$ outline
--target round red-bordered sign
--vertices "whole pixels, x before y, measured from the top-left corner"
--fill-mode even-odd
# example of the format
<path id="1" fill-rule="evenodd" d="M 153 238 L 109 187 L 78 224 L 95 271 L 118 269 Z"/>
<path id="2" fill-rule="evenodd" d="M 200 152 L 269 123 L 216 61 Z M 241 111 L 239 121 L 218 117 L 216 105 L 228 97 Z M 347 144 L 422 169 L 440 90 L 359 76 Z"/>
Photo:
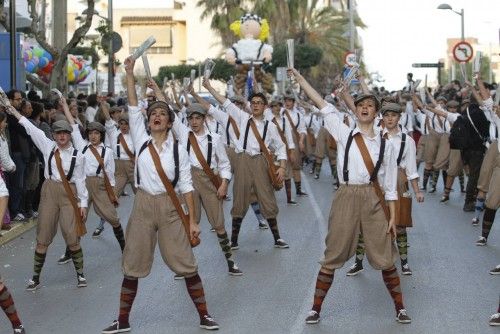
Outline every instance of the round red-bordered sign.
<path id="1" fill-rule="evenodd" d="M 472 45 L 470 43 L 463 41 L 461 41 L 454 46 L 452 51 L 454 59 L 458 62 L 469 62 L 473 57 L 473 53 L 474 53 Z"/>
<path id="2" fill-rule="evenodd" d="M 348 52 L 350 51 L 346 52 L 344 58 L 345 64 L 351 67 L 357 64 L 357 57 L 355 53 L 353 52 Z"/>

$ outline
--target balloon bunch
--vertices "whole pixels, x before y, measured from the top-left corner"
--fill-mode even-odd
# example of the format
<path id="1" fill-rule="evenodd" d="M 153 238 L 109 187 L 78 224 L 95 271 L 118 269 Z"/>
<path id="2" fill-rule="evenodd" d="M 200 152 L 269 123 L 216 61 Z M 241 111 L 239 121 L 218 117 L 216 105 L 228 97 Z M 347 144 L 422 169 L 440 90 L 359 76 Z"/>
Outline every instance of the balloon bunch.
<path id="1" fill-rule="evenodd" d="M 50 80 L 50 75 L 54 66 L 54 62 L 52 56 L 45 50 L 39 46 L 31 46 L 27 44 L 23 48 L 23 57 L 25 68 L 28 73 L 37 74 L 43 81 L 48 83 Z M 68 55 L 67 68 L 68 84 L 77 84 L 85 80 L 91 71 L 90 61 L 88 62 L 80 56 Z"/>

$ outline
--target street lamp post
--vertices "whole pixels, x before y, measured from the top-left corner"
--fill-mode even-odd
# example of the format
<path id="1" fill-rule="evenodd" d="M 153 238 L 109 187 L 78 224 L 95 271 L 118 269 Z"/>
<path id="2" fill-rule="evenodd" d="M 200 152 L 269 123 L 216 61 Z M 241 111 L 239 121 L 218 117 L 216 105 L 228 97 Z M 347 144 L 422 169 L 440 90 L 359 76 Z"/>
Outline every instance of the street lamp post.
<path id="1" fill-rule="evenodd" d="M 446 10 L 450 10 L 457 14 L 461 16 L 461 40 L 464 41 L 465 41 L 464 27 L 464 9 L 462 8 L 460 12 L 453 10 L 451 6 L 449 4 L 443 3 L 445 4 L 441 4 L 436 8 L 439 9 Z"/>

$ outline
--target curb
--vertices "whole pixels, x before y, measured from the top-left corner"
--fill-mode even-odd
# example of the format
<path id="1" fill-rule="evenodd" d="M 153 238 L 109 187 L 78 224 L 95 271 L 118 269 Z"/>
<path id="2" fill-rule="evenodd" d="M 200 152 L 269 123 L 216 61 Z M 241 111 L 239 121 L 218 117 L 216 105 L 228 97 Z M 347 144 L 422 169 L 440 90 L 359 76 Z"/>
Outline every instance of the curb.
<path id="1" fill-rule="evenodd" d="M 4 245 L 20 236 L 21 235 L 35 227 L 37 224 L 37 219 L 30 219 L 25 223 L 11 223 L 11 229 L 2 233 L 1 232 L 0 241 L 0 246 Z"/>

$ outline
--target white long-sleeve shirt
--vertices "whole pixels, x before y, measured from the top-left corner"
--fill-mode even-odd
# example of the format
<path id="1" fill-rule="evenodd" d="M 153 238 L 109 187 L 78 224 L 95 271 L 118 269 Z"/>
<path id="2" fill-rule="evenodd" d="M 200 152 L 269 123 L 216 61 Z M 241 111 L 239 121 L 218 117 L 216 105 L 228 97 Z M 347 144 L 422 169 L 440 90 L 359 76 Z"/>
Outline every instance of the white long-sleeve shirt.
<path id="1" fill-rule="evenodd" d="M 278 128 L 277 126 L 278 131 L 284 132 L 284 136 L 287 142 L 285 143 L 288 145 L 288 149 L 295 149 L 296 147 L 293 138 L 292 129 L 290 124 L 287 118 L 283 116 L 274 116 L 271 111 L 271 113 L 269 114 L 265 114 L 265 119 L 271 122 L 275 119 L 278 124 Z"/>
<path id="2" fill-rule="evenodd" d="M 408 135 L 406 135 L 405 145 L 400 163 L 398 167 L 403 168 L 407 177 L 409 181 L 419 178 L 416 161 L 416 145 L 414 140 Z M 388 133 L 389 141 L 394 147 L 394 151 L 396 158 L 396 163 L 400 152 L 403 132 L 401 130 L 395 135 L 389 134 L 385 128 L 383 134 Z"/>
<path id="3" fill-rule="evenodd" d="M 16 166 L 11 157 L 9 153 L 9 149 L 8 144 L 4 137 L 0 135 L 0 166 L 3 171 L 9 172 L 14 170 Z"/>
<path id="4" fill-rule="evenodd" d="M 104 178 L 103 172 L 100 170 L 100 166 L 96 158 L 90 149 L 91 148 L 84 149 L 91 144 L 83 138 L 80 133 L 78 124 L 72 125 L 73 130 L 72 134 L 73 142 L 75 146 L 79 151 L 83 153 L 84 157 L 84 170 L 86 176 L 95 176 L 99 177 Z M 97 147 L 95 147 L 98 153 L 102 158 L 104 162 L 104 169 L 109 179 L 111 186 L 115 186 L 115 165 L 111 149 L 107 147 L 101 142 Z M 96 172 L 99 170 L 99 173 Z"/>
<path id="5" fill-rule="evenodd" d="M 165 172 L 170 181 L 173 181 L 175 174 L 174 149 L 174 141 L 172 135 L 168 134 L 167 140 L 163 142 L 161 151 L 158 151 L 154 139 L 147 133 L 140 107 L 134 106 L 129 106 L 129 116 L 130 132 L 136 154 L 135 174 L 136 178 L 135 185 L 153 196 L 167 192 L 157 172 L 152 158 L 148 148 L 144 149 L 140 155 L 139 153 L 141 148 L 146 142 L 151 141 L 160 158 L 160 161 Z M 191 172 L 191 168 L 188 153 L 182 145 L 178 145 L 179 159 L 179 176 L 178 181 L 175 187 L 175 191 L 183 194 L 193 191 Z M 140 183 L 137 182 L 137 178 L 138 172 L 140 177 Z"/>
<path id="6" fill-rule="evenodd" d="M 64 149 L 57 147 L 56 143 L 46 137 L 44 132 L 38 128 L 25 117 L 21 117 L 18 123 L 23 126 L 35 145 L 43 155 L 45 164 L 44 177 L 53 181 L 62 182 L 62 180 L 57 167 L 55 157 L 52 157 L 49 167 L 49 158 L 52 152 L 57 148 L 60 152 L 62 166 L 64 173 L 67 175 L 70 170 L 74 149 L 71 144 L 66 148 Z M 78 151 L 72 176 L 69 182 L 75 184 L 79 201 L 79 207 L 87 207 L 88 203 L 88 192 L 85 183 L 84 158 L 80 150 Z M 51 176 L 48 171 L 53 171 Z"/>
<path id="7" fill-rule="evenodd" d="M 208 113 L 214 117 L 218 121 L 224 124 L 228 121 L 228 116 L 233 117 L 240 131 L 240 138 L 235 141 L 235 150 L 238 154 L 244 152 L 252 156 L 260 154 L 260 146 L 251 129 L 251 127 L 248 128 L 248 134 L 246 137 L 245 134 L 249 120 L 252 118 L 261 137 L 263 137 L 265 126 L 267 122 L 267 131 L 264 140 L 265 145 L 273 151 L 277 157 L 278 160 L 286 160 L 287 156 L 286 147 L 280 137 L 275 124 L 264 119 L 260 120 L 253 117 L 235 106 L 235 108 L 231 108 L 231 102 L 226 101 L 223 106 L 229 112 L 227 114 L 213 107 L 209 109 Z M 245 138 L 246 140 L 246 148 L 245 145 Z"/>
<path id="8" fill-rule="evenodd" d="M 94 122 L 97 112 L 96 108 L 89 106 L 88 106 L 85 111 L 85 115 L 86 119 L 89 123 L 92 122 Z"/>
<path id="9" fill-rule="evenodd" d="M 292 123 L 293 127 L 297 130 L 298 134 L 302 134 L 306 135 L 307 134 L 306 125 L 303 114 L 299 112 L 297 108 L 293 108 L 292 110 L 288 110 L 284 108 L 282 108 L 281 113 L 282 116 L 288 118 L 285 113 L 288 112 L 290 116 Z"/>
<path id="10" fill-rule="evenodd" d="M 117 128 L 115 120 L 109 119 L 111 120 L 107 120 L 105 124 L 107 141 L 109 143 L 109 147 L 112 149 L 114 158 L 118 160 L 130 160 L 128 155 L 118 139 L 118 138 L 121 133 L 121 131 Z M 122 134 L 129 150 L 134 154 L 134 147 L 131 135 L 130 134 Z"/>
<path id="11" fill-rule="evenodd" d="M 220 136 L 215 133 L 210 133 L 204 128 L 199 136 L 193 132 L 200 148 L 201 152 L 207 163 L 210 161 L 210 167 L 218 172 L 221 178 L 230 180 L 232 176 L 230 162 L 223 143 Z M 178 139 L 181 146 L 187 150 L 189 139 L 189 134 L 192 132 L 190 128 L 183 124 L 180 118 L 176 116 L 173 124 L 173 128 L 174 133 Z M 188 152 L 191 166 L 202 170 L 203 168 L 191 146 Z M 209 134 L 211 137 L 212 146 L 210 159 L 208 158 Z"/>
<path id="12" fill-rule="evenodd" d="M 381 142 L 381 134 L 376 132 L 375 137 L 372 138 L 361 132 L 357 126 L 353 131 L 346 125 L 341 122 L 334 112 L 335 108 L 332 104 L 328 104 L 321 111 L 324 117 L 325 123 L 325 127 L 337 142 L 338 161 L 337 164 L 343 168 L 345 156 L 345 149 L 351 130 L 354 134 L 361 133 L 374 165 L 378 161 Z M 397 184 L 397 170 L 396 157 L 394 151 L 394 146 L 386 142 L 384 153 L 384 158 L 377 175 L 380 184 L 385 193 L 385 200 L 397 200 L 398 196 L 396 188 Z M 365 165 L 360 151 L 353 140 L 349 153 L 348 167 L 349 173 L 349 178 L 348 183 L 353 185 L 370 184 L 370 175 Z M 346 182 L 342 173 L 339 180 L 343 184 L 347 183 Z"/>

